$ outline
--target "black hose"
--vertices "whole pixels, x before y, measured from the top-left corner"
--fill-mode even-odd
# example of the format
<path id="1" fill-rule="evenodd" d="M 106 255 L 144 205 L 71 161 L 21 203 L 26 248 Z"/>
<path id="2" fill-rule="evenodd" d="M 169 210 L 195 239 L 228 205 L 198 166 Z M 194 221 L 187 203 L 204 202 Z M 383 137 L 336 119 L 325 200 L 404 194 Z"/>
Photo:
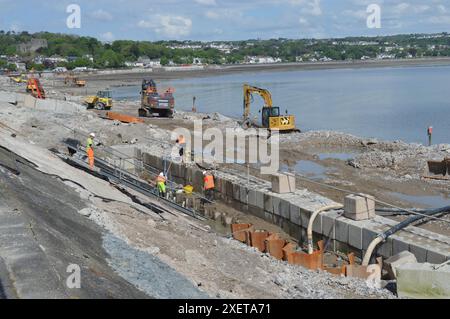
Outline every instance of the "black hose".
<path id="1" fill-rule="evenodd" d="M 380 235 L 384 240 L 401 230 L 414 223 L 420 220 L 434 215 L 441 214 L 446 214 L 450 213 L 450 206 L 429 210 L 422 212 L 423 215 L 418 215 L 409 218 L 393 227 L 387 231 Z M 428 215 L 426 216 L 422 216 L 424 215 Z"/>

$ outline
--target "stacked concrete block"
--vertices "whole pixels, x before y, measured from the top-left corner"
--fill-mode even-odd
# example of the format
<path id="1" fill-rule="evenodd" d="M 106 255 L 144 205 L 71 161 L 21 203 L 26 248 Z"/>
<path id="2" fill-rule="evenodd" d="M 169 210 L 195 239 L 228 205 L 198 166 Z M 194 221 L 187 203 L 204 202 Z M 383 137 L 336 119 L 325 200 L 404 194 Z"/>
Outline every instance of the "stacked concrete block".
<path id="1" fill-rule="evenodd" d="M 357 248 L 355 249 L 362 250 L 363 248 L 363 229 L 362 225 L 358 225 L 358 223 L 349 223 L 348 226 L 348 244 L 352 247 Z"/>
<path id="2" fill-rule="evenodd" d="M 354 195 L 350 195 L 345 198 L 344 205 L 345 217 L 350 219 L 359 221 L 360 220 L 365 220 L 372 219 L 376 217 L 375 208 L 375 202 L 374 197 L 367 195 L 361 194 L 361 196 Z"/>
<path id="3" fill-rule="evenodd" d="M 248 205 L 248 188 L 242 185 L 240 187 L 240 202 L 245 205 Z"/>
<path id="4" fill-rule="evenodd" d="M 232 197 L 234 201 L 240 202 L 240 185 L 237 184 L 237 183 L 233 183 L 235 184 L 232 184 L 233 193 L 233 197 Z"/>
<path id="5" fill-rule="evenodd" d="M 322 214 L 322 234 L 326 237 L 332 239 L 336 239 L 336 228 L 337 220 L 340 216 L 341 215 L 337 212 L 327 212 Z"/>
<path id="6" fill-rule="evenodd" d="M 292 224 L 297 226 L 301 226 L 302 225 L 300 215 L 300 207 L 295 204 L 290 203 L 290 215 L 289 219 Z"/>
<path id="7" fill-rule="evenodd" d="M 272 209 L 267 211 L 270 212 L 277 216 L 281 216 L 280 208 L 281 202 L 282 200 L 278 197 L 273 196 L 271 201 L 272 203 Z"/>
<path id="8" fill-rule="evenodd" d="M 289 221 L 290 219 L 290 202 L 286 200 L 281 199 L 279 205 L 279 210 L 280 216 L 281 216 L 285 219 Z"/>
<path id="9" fill-rule="evenodd" d="M 273 214 L 273 206 L 272 201 L 273 197 L 269 194 L 264 194 L 264 207 L 263 207 L 266 212 L 271 212 L 269 213 Z"/>
<path id="10" fill-rule="evenodd" d="M 257 207 L 256 196 L 256 191 L 252 189 L 247 189 L 248 193 L 247 197 L 248 201 L 247 199 L 248 206 L 249 205 L 253 207 Z"/>
<path id="11" fill-rule="evenodd" d="M 266 209 L 265 208 L 265 198 L 264 193 L 260 191 L 256 191 L 256 207 L 262 210 Z"/>
<path id="12" fill-rule="evenodd" d="M 291 174 L 284 174 L 278 173 L 273 175 L 272 176 L 271 180 L 272 184 L 272 192 L 280 194 L 292 193 L 295 192 L 296 188 L 296 183 L 295 176 Z"/>

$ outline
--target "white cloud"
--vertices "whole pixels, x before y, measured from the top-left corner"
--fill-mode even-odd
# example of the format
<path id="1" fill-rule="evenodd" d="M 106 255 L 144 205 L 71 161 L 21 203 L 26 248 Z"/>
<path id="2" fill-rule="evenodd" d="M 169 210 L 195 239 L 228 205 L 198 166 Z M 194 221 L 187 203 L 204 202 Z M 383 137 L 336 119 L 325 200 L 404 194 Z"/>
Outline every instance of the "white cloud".
<path id="1" fill-rule="evenodd" d="M 302 13 L 315 16 L 319 16 L 323 14 L 321 6 L 321 0 L 288 0 L 288 2 L 292 5 L 301 7 L 302 9 L 301 8 Z"/>
<path id="2" fill-rule="evenodd" d="M 150 20 L 142 20 L 138 23 L 138 27 L 152 29 L 157 33 L 169 37 L 178 38 L 182 36 L 186 36 L 190 34 L 192 29 L 192 20 L 181 16 L 161 15 L 153 15 Z"/>
<path id="3" fill-rule="evenodd" d="M 110 21 L 114 20 L 113 19 L 113 15 L 112 14 L 108 12 L 103 10 L 104 9 L 99 9 L 89 14 L 89 16 L 97 20 Z"/>
<path id="4" fill-rule="evenodd" d="M 100 37 L 102 40 L 110 42 L 110 41 L 114 41 L 115 37 L 113 33 L 111 32 L 108 32 L 101 34 Z"/>
<path id="5" fill-rule="evenodd" d="M 430 5 L 418 4 L 412 4 L 404 2 L 403 2 L 393 7 L 392 12 L 395 14 L 413 13 L 418 14 L 422 13 L 429 10 L 430 9 Z"/>
<path id="6" fill-rule="evenodd" d="M 196 3 L 203 5 L 217 5 L 216 0 L 195 0 Z"/>

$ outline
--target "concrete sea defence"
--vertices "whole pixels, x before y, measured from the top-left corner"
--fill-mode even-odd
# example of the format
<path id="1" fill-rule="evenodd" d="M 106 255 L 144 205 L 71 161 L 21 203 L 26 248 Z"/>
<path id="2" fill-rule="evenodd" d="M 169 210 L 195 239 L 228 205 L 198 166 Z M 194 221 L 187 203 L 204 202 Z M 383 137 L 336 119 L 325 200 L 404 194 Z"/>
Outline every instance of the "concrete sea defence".
<path id="1" fill-rule="evenodd" d="M 239 210 L 261 218 L 280 227 L 286 232 L 301 243 L 306 243 L 307 239 L 306 229 L 313 213 L 322 207 L 338 204 L 320 195 L 304 190 L 296 189 L 293 193 L 279 194 L 271 191 L 272 187 L 271 183 L 252 176 L 247 177 L 238 172 L 219 170 L 215 172 L 216 186 L 216 197 L 226 202 L 231 206 Z M 380 216 L 367 220 L 356 221 L 345 217 L 342 210 L 323 212 L 316 219 L 313 226 L 313 234 L 315 243 L 322 239 L 329 240 L 335 250 L 346 253 L 353 252 L 357 257 L 362 258 L 372 240 L 380 234 L 394 226 L 398 222 Z M 410 226 L 387 239 L 387 241 L 379 245 L 374 253 L 373 258 L 377 256 L 388 258 L 406 250 L 414 254 L 419 262 L 426 262 L 434 264 L 440 264 L 450 259 L 450 237 L 434 233 L 414 226 Z M 135 155 L 136 159 L 146 165 L 161 170 L 170 166 L 170 176 L 176 182 L 182 184 L 191 183 L 197 191 L 202 190 L 203 180 L 202 169 L 175 163 L 168 164 L 163 158 L 147 153 L 143 153 L 138 150 Z"/>

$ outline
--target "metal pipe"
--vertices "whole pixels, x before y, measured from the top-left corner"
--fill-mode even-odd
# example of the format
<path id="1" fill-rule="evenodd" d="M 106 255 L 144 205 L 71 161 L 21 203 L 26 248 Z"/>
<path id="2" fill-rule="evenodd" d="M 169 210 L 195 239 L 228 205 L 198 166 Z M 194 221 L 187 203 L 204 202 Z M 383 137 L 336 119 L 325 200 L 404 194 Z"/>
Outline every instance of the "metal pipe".
<path id="1" fill-rule="evenodd" d="M 344 206 L 341 204 L 336 204 L 332 205 L 329 205 L 321 208 L 313 213 L 309 221 L 308 227 L 307 230 L 308 250 L 308 254 L 313 254 L 313 228 L 314 222 L 318 215 L 323 212 L 331 210 L 342 209 Z"/>
<path id="2" fill-rule="evenodd" d="M 383 242 L 392 235 L 405 228 L 413 223 L 426 218 L 438 214 L 446 213 L 450 213 L 450 206 L 432 210 L 425 211 L 422 215 L 414 216 L 402 222 L 391 228 L 387 231 L 379 235 L 372 241 L 368 247 L 362 263 L 363 266 L 368 266 L 373 253 L 377 245 Z"/>

